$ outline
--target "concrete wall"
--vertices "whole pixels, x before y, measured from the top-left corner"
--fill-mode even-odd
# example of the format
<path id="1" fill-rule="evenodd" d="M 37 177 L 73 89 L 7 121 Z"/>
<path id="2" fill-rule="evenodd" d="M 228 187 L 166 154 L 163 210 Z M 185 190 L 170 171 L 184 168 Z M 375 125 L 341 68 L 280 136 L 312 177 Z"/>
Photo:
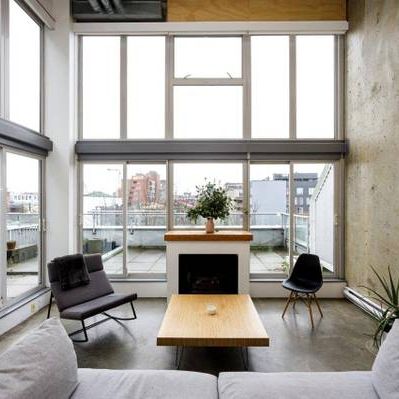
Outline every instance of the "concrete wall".
<path id="1" fill-rule="evenodd" d="M 350 30 L 347 36 L 346 75 L 346 135 L 350 142 L 350 153 L 346 166 L 346 277 L 351 288 L 356 288 L 360 285 L 376 286 L 376 280 L 369 268 L 371 265 L 384 272 L 389 264 L 399 276 L 399 92 L 399 2 L 395 0 L 378 1 L 374 0 L 349 0 L 348 11 Z"/>

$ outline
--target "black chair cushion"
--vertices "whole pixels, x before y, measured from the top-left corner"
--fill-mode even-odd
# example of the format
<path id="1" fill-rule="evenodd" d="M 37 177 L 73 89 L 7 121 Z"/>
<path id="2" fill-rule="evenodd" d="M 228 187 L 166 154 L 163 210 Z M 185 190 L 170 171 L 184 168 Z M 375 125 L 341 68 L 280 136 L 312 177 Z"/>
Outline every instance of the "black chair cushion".
<path id="1" fill-rule="evenodd" d="M 289 279 L 287 279 L 283 281 L 282 286 L 287 289 L 295 292 L 302 293 L 315 293 L 321 288 L 321 284 L 308 281 L 306 281 L 302 283 L 298 280 L 297 281 L 293 281 Z"/>
<path id="2" fill-rule="evenodd" d="M 105 273 L 102 269 L 101 271 L 91 272 L 90 275 L 90 284 L 63 291 L 59 281 L 52 282 L 51 287 L 57 306 L 60 312 L 67 308 L 110 294 L 114 292 L 114 291 Z"/>
<path id="3" fill-rule="evenodd" d="M 100 297 L 71 307 L 70 307 L 60 312 L 60 317 L 65 319 L 82 320 L 94 316 L 98 314 L 114 308 L 123 304 L 128 303 L 137 299 L 137 294 L 113 294 L 115 293 Z"/>

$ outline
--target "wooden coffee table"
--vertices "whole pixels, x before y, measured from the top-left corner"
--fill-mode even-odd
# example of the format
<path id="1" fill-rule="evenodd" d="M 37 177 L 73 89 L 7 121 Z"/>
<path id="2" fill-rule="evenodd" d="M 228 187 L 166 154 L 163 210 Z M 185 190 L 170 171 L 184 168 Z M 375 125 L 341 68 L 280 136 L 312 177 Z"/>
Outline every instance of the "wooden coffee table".
<path id="1" fill-rule="evenodd" d="M 176 346 L 176 365 L 178 369 L 184 347 L 239 347 L 244 349 L 243 359 L 246 369 L 248 364 L 248 354 L 247 347 L 252 346 L 269 346 L 269 338 L 249 295 L 172 295 L 157 338 L 157 346 Z M 218 312 L 214 315 L 208 315 L 207 310 L 207 304 L 215 304 Z"/>

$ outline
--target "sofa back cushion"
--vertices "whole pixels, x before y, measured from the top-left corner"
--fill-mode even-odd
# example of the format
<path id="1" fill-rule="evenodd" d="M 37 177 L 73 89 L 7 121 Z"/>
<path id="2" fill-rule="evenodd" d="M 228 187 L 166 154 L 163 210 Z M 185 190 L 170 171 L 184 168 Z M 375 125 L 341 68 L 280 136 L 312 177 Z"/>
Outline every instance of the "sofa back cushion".
<path id="1" fill-rule="evenodd" d="M 48 319 L 42 325 L 20 340 L 8 350 L 0 355 L 0 399 L 55 399 L 65 399 L 70 397 L 78 384 L 77 361 L 75 352 L 72 343 L 60 321 L 56 319 Z"/>
<path id="2" fill-rule="evenodd" d="M 396 320 L 391 330 L 382 344 L 372 367 L 372 378 L 373 384 L 377 392 L 381 399 L 395 399 L 399 398 L 399 321 Z"/>

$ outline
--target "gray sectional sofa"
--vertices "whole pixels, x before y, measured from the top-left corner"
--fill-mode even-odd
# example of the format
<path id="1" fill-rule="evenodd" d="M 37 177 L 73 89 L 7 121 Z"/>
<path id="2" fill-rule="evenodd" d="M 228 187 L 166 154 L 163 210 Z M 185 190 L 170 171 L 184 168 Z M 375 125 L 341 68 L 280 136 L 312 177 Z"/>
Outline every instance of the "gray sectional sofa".
<path id="1" fill-rule="evenodd" d="M 49 319 L 7 351 L 0 355 L 0 399 L 143 399 L 177 399 L 181 398 L 196 399 L 350 399 L 399 399 L 399 323 L 395 323 L 393 328 L 381 348 L 371 371 L 365 372 L 291 373 L 265 373 L 247 372 L 221 373 L 218 378 L 209 374 L 180 371 L 117 370 L 78 369 L 76 355 L 71 342 L 60 322 L 55 319 Z"/>

